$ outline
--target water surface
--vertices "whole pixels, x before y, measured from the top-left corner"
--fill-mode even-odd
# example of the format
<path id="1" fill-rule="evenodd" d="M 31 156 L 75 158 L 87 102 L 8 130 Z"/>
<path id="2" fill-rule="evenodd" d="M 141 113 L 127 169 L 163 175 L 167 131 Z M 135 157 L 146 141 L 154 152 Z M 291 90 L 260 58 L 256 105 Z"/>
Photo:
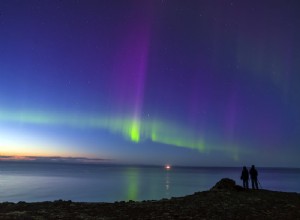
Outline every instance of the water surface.
<path id="1" fill-rule="evenodd" d="M 51 201 L 61 199 L 66 200 L 92 202 L 107 202 L 135 200 L 137 201 L 176 197 L 191 194 L 195 192 L 208 190 L 218 181 L 222 178 L 227 177 L 235 180 L 237 184 L 241 184 L 240 177 L 241 168 L 230 168 L 174 167 L 170 170 L 166 170 L 162 167 L 132 166 L 99 165 L 91 164 L 68 164 L 44 163 L 12 162 L 0 162 L 0 202 L 8 201 L 12 202 L 25 201 L 29 202 L 40 201 Z M 300 192 L 300 169 L 272 168 L 258 168 L 259 174 L 259 182 L 264 189 L 293 192 Z"/>

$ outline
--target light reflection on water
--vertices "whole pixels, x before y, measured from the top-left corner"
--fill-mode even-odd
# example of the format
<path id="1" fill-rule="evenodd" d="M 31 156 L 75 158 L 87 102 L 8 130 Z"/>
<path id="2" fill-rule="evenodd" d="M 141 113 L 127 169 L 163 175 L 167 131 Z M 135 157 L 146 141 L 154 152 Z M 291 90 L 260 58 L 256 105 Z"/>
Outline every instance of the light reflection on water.
<path id="1" fill-rule="evenodd" d="M 165 170 L 164 167 L 141 167 L 90 165 L 54 164 L 14 163 L 0 162 L 0 202 L 7 201 L 15 202 L 22 201 L 50 201 L 60 199 L 66 200 L 94 202 L 99 201 L 110 202 L 127 200 L 135 200 L 139 201 L 174 197 L 187 195 L 199 191 L 209 190 L 214 184 L 222 178 L 227 177 L 233 179 L 239 184 L 241 184 L 239 179 L 241 168 L 183 168 L 173 167 L 169 170 Z M 259 169 L 259 179 L 262 186 L 267 189 L 283 191 L 300 192 L 300 169 Z"/>
<path id="2" fill-rule="evenodd" d="M 166 189 L 165 196 L 168 197 L 169 197 L 169 195 L 170 181 L 169 172 L 167 171 L 165 175 L 166 176 L 165 179 L 165 188 L 166 186 L 165 191 Z"/>

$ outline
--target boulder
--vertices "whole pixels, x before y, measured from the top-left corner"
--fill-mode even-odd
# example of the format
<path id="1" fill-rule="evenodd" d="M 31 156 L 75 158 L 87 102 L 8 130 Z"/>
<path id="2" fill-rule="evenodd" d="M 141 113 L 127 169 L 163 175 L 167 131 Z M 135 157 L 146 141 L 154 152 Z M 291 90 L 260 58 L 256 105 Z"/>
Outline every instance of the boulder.
<path id="1" fill-rule="evenodd" d="M 209 190 L 212 191 L 240 191 L 244 189 L 240 186 L 236 185 L 235 181 L 231 179 L 227 178 L 224 178 L 222 179 L 218 182 Z"/>

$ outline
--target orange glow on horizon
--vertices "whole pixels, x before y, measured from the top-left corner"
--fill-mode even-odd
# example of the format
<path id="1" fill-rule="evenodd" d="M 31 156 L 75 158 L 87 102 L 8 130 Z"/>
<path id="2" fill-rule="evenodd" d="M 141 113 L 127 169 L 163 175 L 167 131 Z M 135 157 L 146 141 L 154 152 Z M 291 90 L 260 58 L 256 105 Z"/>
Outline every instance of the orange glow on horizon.
<path id="1" fill-rule="evenodd" d="M 78 153 L 56 152 L 48 152 L 44 150 L 37 151 L 33 152 L 29 150 L 23 151 L 21 152 L 17 150 L 2 150 L 3 148 L 4 147 L 0 146 L 0 161 L 4 161 L 13 160 L 17 161 L 20 160 L 24 160 L 31 161 L 35 160 L 34 157 L 42 157 L 49 158 L 54 157 L 71 158 L 75 158 L 80 157 L 90 159 L 95 158 L 95 155 L 83 153 L 82 154 Z"/>
<path id="2" fill-rule="evenodd" d="M 0 154 L 0 162 L 3 161 L 29 161 L 36 162 L 34 161 L 41 162 L 63 162 L 70 163 L 68 162 L 74 163 L 72 162 L 79 163 L 94 163 L 92 164 L 99 163 L 108 162 L 111 160 L 107 159 L 109 160 L 99 158 L 91 157 L 86 157 L 78 156 L 80 157 L 68 156 L 67 157 L 61 156 L 26 156 L 6 155 Z"/>
<path id="3" fill-rule="evenodd" d="M 23 160 L 30 161 L 34 161 L 34 159 L 29 157 L 30 156 L 16 156 L 4 155 L 0 155 L 5 157 L 0 157 L 0 161 L 21 161 L 19 160 L 25 161 Z M 5 158 L 6 157 L 8 158 Z"/>

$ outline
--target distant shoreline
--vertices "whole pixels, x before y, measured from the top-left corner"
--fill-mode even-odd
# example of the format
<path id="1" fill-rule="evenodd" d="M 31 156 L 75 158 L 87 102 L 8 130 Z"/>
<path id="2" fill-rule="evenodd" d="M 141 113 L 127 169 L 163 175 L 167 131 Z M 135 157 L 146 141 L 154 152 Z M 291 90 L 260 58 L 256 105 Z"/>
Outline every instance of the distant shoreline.
<path id="1" fill-rule="evenodd" d="M 125 167 L 147 167 L 164 168 L 164 165 L 150 164 L 127 164 L 111 162 L 86 162 L 66 161 L 52 161 L 32 160 L 34 161 L 26 160 L 1 160 L 0 158 L 0 163 L 20 163 L 41 164 L 51 164 L 56 165 L 54 164 L 61 165 L 93 165 L 102 166 L 100 165 L 107 166 L 111 166 L 118 167 L 116 166 Z M 172 168 L 180 168 L 185 169 L 183 168 L 190 169 L 199 169 L 203 168 L 208 169 L 210 168 L 215 169 L 242 169 L 242 167 L 238 166 L 207 166 L 177 165 L 172 165 Z M 265 166 L 261 166 L 260 169 L 285 169 L 300 170 L 300 167 L 279 167 Z"/>

